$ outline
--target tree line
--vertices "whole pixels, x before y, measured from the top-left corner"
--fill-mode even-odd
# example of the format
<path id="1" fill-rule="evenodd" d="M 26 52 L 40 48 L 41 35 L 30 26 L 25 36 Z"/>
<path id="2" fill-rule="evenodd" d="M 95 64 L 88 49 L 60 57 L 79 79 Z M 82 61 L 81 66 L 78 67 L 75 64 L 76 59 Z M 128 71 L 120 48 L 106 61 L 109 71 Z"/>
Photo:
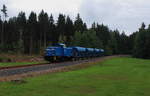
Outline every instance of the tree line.
<path id="1" fill-rule="evenodd" d="M 42 10 L 38 15 L 34 12 L 31 12 L 28 18 L 26 16 L 25 12 L 20 12 L 17 17 L 10 17 L 9 20 L 2 20 L 2 18 L 0 18 L 0 52 L 20 53 L 23 54 L 38 54 L 43 53 L 44 49 L 48 46 L 49 46 L 53 43 L 64 43 L 68 45 L 66 46 L 79 46 L 95 48 L 101 48 L 105 50 L 105 54 L 107 55 L 120 54 L 133 54 L 133 56 L 141 58 L 150 58 L 150 54 L 148 54 L 148 52 L 150 53 L 150 25 L 147 30 L 144 23 L 143 22 L 141 29 L 140 27 L 139 31 L 135 32 L 129 36 L 127 36 L 123 31 L 122 33 L 117 30 L 110 30 L 109 27 L 103 24 L 93 23 L 90 28 L 87 28 L 87 24 L 83 21 L 79 14 L 78 13 L 74 21 L 68 16 L 67 16 L 63 14 L 59 14 L 58 19 L 54 20 L 52 13 L 49 17 L 48 13 L 47 13 Z"/>
<path id="2" fill-rule="evenodd" d="M 65 16 L 64 14 L 59 14 L 58 20 L 55 22 L 54 18 L 53 20 L 53 15 L 48 16 L 48 14 L 42 10 L 38 16 L 37 15 L 35 12 L 31 12 L 28 18 L 28 20 L 24 12 L 20 12 L 17 17 L 13 17 L 8 19 L 10 20 L 5 20 L 3 21 L 0 17 L 0 38 L 1 36 L 0 43 L 0 51 L 2 52 L 6 52 L 10 51 L 15 52 L 29 54 L 38 54 L 41 50 L 45 48 L 49 45 L 53 43 L 63 42 L 68 45 L 72 44 L 70 43 L 73 39 L 73 37 L 76 31 L 80 31 L 82 32 L 86 30 L 87 30 L 86 24 L 84 23 L 83 22 L 78 13 L 78 15 L 75 22 L 73 22 L 69 16 Z"/>

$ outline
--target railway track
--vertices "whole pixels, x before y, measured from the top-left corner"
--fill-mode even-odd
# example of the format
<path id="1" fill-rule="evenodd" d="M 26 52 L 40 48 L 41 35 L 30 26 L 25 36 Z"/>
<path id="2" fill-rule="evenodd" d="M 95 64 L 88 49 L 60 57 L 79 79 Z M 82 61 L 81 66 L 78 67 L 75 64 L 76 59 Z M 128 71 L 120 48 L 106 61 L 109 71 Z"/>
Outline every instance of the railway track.
<path id="1" fill-rule="evenodd" d="M 52 69 L 57 68 L 68 66 L 79 64 L 89 62 L 93 62 L 98 59 L 100 58 L 95 58 L 93 59 L 84 60 L 76 61 L 71 62 L 73 61 L 71 61 L 58 63 L 44 64 L 40 64 L 26 65 L 20 66 L 6 67 L 1 67 L 0 70 L 0 78 L 10 76 L 23 74 L 31 72 L 36 72 L 41 71 L 48 70 Z"/>
<path id="2" fill-rule="evenodd" d="M 91 63 L 93 62 L 102 61 L 106 59 L 113 58 L 113 57 L 128 56 L 126 55 L 118 55 L 116 56 L 109 56 L 97 58 L 90 59 L 84 60 L 74 61 L 70 61 L 58 63 L 45 64 L 41 64 L 25 65 L 21 66 L 5 67 L 1 67 L 0 70 L 0 81 L 9 81 L 9 78 L 8 80 L 5 78 L 9 77 L 7 78 L 12 77 L 16 77 L 14 76 L 18 75 L 16 76 L 30 73 L 33 73 L 45 71 L 50 71 L 54 69 L 59 68 L 57 69 L 61 68 L 74 65 L 86 63 L 92 62 Z M 3 80 L 4 77 L 6 80 Z M 27 74 L 26 78 L 28 76 Z"/>

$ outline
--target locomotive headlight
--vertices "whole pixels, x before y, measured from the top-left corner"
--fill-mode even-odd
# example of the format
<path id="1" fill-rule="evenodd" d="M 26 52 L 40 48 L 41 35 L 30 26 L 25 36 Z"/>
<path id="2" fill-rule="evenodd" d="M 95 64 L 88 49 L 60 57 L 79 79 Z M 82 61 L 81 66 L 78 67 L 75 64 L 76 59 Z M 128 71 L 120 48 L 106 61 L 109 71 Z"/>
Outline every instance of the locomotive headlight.
<path id="1" fill-rule="evenodd" d="M 104 52 L 103 48 L 102 50 L 101 48 L 101 52 Z"/>
<path id="2" fill-rule="evenodd" d="M 51 49 L 47 49 L 44 51 L 49 51 Z"/>

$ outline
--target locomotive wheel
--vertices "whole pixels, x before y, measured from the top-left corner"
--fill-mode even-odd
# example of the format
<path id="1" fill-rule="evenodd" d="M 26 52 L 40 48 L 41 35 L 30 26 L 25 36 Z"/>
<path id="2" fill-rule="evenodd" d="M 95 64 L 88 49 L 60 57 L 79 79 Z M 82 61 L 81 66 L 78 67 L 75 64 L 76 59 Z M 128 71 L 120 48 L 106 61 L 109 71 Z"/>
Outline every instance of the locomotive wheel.
<path id="1" fill-rule="evenodd" d="M 50 62 L 54 63 L 52 62 L 54 62 L 54 58 L 52 57 L 50 57 Z"/>
<path id="2" fill-rule="evenodd" d="M 44 58 L 46 61 L 53 62 L 55 61 L 53 57 L 47 56 L 44 57 Z"/>
<path id="3" fill-rule="evenodd" d="M 43 58 L 47 61 L 50 61 L 50 58 L 46 56 Z"/>

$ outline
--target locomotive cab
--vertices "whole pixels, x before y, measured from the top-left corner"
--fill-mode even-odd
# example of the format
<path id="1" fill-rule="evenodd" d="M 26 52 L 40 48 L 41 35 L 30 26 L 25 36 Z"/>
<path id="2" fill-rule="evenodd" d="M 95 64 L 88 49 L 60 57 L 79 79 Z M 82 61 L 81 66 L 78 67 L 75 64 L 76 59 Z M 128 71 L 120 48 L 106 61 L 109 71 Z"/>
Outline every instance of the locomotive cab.
<path id="1" fill-rule="evenodd" d="M 52 46 L 59 47 L 66 48 L 66 45 L 61 43 L 54 43 L 56 44 L 52 44 Z"/>
<path id="2" fill-rule="evenodd" d="M 57 44 L 52 44 L 52 46 L 51 46 L 47 48 L 46 47 L 45 54 L 45 60 L 51 61 L 54 62 L 52 61 L 57 61 L 61 60 L 64 56 L 64 48 L 66 48 L 66 45 L 61 43 L 55 43 Z"/>

